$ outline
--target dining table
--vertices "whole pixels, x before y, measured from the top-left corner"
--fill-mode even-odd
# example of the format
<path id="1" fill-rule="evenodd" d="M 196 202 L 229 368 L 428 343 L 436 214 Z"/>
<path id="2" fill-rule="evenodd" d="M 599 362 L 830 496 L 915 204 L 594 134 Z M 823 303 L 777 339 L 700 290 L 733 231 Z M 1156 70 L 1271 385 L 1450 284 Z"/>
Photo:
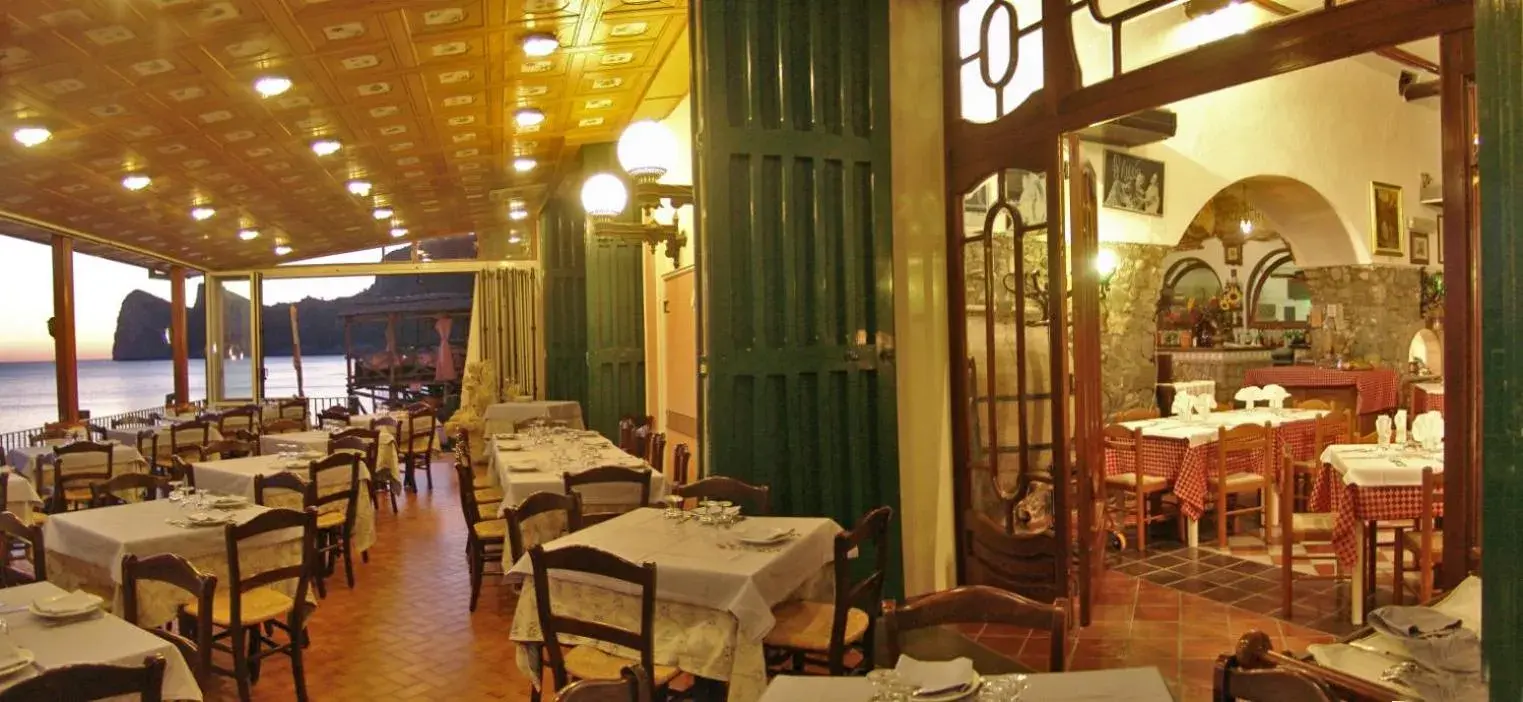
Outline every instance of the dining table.
<path id="1" fill-rule="evenodd" d="M 25 524 L 30 524 L 32 512 L 42 506 L 42 498 L 34 484 L 8 466 L 0 470 L 0 474 L 6 481 L 6 497 L 4 509 L 14 514 Z"/>
<path id="2" fill-rule="evenodd" d="M 305 480 L 309 475 L 308 469 L 311 462 L 325 456 L 326 452 L 310 452 L 301 454 L 279 453 L 194 463 L 195 485 L 198 490 L 205 490 L 218 495 L 234 495 L 255 500 L 255 476 L 269 476 L 283 472 L 292 472 Z M 352 537 L 355 551 L 366 552 L 374 545 L 376 538 L 374 506 L 369 498 L 368 482 L 373 478 L 362 462 L 360 467 L 354 526 Z M 290 490 L 273 490 L 266 497 L 266 506 L 300 510 L 303 506 L 302 496 Z M 330 471 L 322 476 L 318 491 L 320 496 L 347 489 L 347 480 L 340 479 L 342 471 Z M 342 511 L 348 507 L 343 500 L 323 505 L 322 512 Z"/>
<path id="3" fill-rule="evenodd" d="M 266 454 L 276 454 L 284 452 L 315 452 L 326 454 L 334 432 L 324 429 L 308 431 L 261 435 L 260 440 L 260 452 Z M 376 479 L 398 479 L 399 456 L 395 436 L 389 432 L 378 432 L 376 465 L 371 467 Z"/>
<path id="4" fill-rule="evenodd" d="M 534 401 L 525 400 L 499 403 L 489 405 L 483 415 L 484 431 L 488 434 L 513 433 L 517 423 L 528 419 L 543 418 L 566 422 L 570 428 L 580 429 L 584 428 L 580 404 L 575 401 L 554 400 Z"/>
<path id="5" fill-rule="evenodd" d="M 545 543 L 547 551 L 575 544 L 594 547 L 636 563 L 653 563 L 656 567 L 654 663 L 674 667 L 701 678 L 728 682 L 728 702 L 753 702 L 761 697 L 768 683 L 762 641 L 775 623 L 772 607 L 790 600 L 830 601 L 834 537 L 842 530 L 832 519 L 750 516 L 728 529 L 689 518 L 674 519 L 662 510 L 645 507 Z M 562 614 L 638 630 L 640 596 L 632 586 L 577 573 L 553 570 L 549 582 L 555 609 Z M 519 645 L 517 663 L 531 681 L 539 681 L 542 641 L 530 558 L 526 555 L 506 569 L 508 582 L 523 584 L 509 636 Z M 776 529 L 794 534 L 778 545 L 756 547 L 741 543 L 740 535 Z M 563 635 L 561 640 L 618 654 L 616 646 Z"/>
<path id="6" fill-rule="evenodd" d="M 1371 444 L 1334 444 L 1327 446 L 1319 458 L 1323 468 L 1316 475 L 1309 498 L 1309 508 L 1315 512 L 1332 512 L 1334 516 L 1333 545 L 1341 567 L 1352 568 L 1351 622 L 1361 624 L 1364 620 L 1365 595 L 1374 584 L 1367 582 L 1368 536 L 1366 525 L 1380 521 L 1417 519 L 1424 511 L 1420 477 L 1425 467 L 1442 474 L 1444 463 L 1442 447 L 1432 450 L 1415 447 Z M 1429 506 L 1436 516 L 1443 516 L 1440 502 Z"/>
<path id="7" fill-rule="evenodd" d="M 1095 702 L 1103 700 L 1127 700 L 1131 702 L 1173 702 L 1173 697 L 1161 673 L 1153 666 L 1102 670 L 989 676 L 992 681 L 1007 677 L 1024 679 L 1025 687 L 1018 699 L 1046 702 Z M 778 675 L 769 685 L 760 702 L 871 702 L 875 699 L 873 683 L 865 677 L 841 677 Z M 962 702 L 1004 702 L 1011 698 L 977 694 L 962 698 Z"/>
<path id="8" fill-rule="evenodd" d="M 1412 413 L 1415 417 L 1429 411 L 1438 411 L 1442 416 L 1445 410 L 1445 386 L 1443 382 L 1428 382 L 1414 383 L 1412 387 L 1412 397 L 1411 401 Z"/>
<path id="9" fill-rule="evenodd" d="M 51 489 L 54 484 L 53 469 L 56 459 L 53 446 L 38 445 L 12 449 L 8 454 L 9 465 L 19 474 L 35 486 L 44 490 Z M 113 474 L 128 473 L 145 473 L 149 471 L 148 463 L 133 442 L 120 442 L 108 439 L 112 447 L 112 464 Z M 69 470 L 95 470 L 104 467 L 104 457 L 80 454 L 67 459 Z"/>
<path id="10" fill-rule="evenodd" d="M 1268 470 L 1271 484 L 1267 492 L 1269 521 L 1273 524 L 1277 515 L 1274 505 L 1277 494 L 1273 484 L 1275 466 L 1283 448 L 1287 446 L 1298 460 L 1310 459 L 1316 445 L 1316 421 L 1326 410 L 1279 408 L 1245 408 L 1186 417 L 1156 418 L 1123 422 L 1120 426 L 1141 431 L 1140 459 L 1144 475 L 1161 477 L 1169 481 L 1187 520 L 1187 540 L 1190 547 L 1199 546 L 1199 521 L 1205 512 L 1209 471 L 1214 469 L 1218 431 L 1244 425 L 1269 425 L 1272 433 L 1270 454 L 1262 458 L 1239 456 L 1228 469 L 1259 473 Z M 1138 457 L 1129 452 L 1106 448 L 1104 457 L 1106 475 L 1118 475 L 1136 472 Z"/>
<path id="11" fill-rule="evenodd" d="M 501 503 L 500 514 L 536 492 L 564 493 L 564 475 L 603 466 L 618 466 L 632 468 L 651 468 L 647 462 L 622 450 L 597 432 L 562 429 L 547 429 L 518 435 L 500 434 L 488 436 L 488 485 L 502 488 L 505 498 Z M 631 503 L 629 485 L 605 484 L 582 487 L 578 491 L 586 505 L 616 505 Z M 650 502 L 656 503 L 665 497 L 669 489 L 665 474 L 652 470 L 650 478 Z"/>
<path id="12" fill-rule="evenodd" d="M 184 521 L 189 514 L 208 510 L 188 500 L 165 498 L 50 515 L 43 527 L 47 580 L 69 590 L 80 589 L 103 598 L 114 611 L 121 611 L 121 562 L 124 555 L 151 556 L 170 552 L 190 560 L 198 569 L 217 576 L 223 584 L 229 579 L 225 529 L 220 526 L 193 526 Z M 240 544 L 240 559 L 245 575 L 301 562 L 301 529 L 289 528 L 255 536 Z M 179 606 L 192 600 L 191 594 L 174 586 L 149 582 L 139 586 L 139 625 L 156 626 L 173 620 Z M 223 512 L 235 523 L 243 524 L 270 508 L 249 504 Z M 271 585 L 294 597 L 296 581 L 287 580 Z"/>
<path id="13" fill-rule="evenodd" d="M 0 678 L 0 691 L 49 671 L 77 664 L 101 664 L 123 666 L 141 666 L 149 656 L 163 656 L 166 664 L 161 689 L 164 700 L 202 700 L 202 692 L 191 669 L 177 648 L 169 642 L 116 616 L 103 612 L 61 622 L 42 619 L 25 608 L 35 601 L 66 594 L 65 590 L 52 583 L 45 581 L 0 589 L 0 621 L 4 622 L 5 632 L 0 635 L 35 657 L 32 665 L 15 674 Z"/>

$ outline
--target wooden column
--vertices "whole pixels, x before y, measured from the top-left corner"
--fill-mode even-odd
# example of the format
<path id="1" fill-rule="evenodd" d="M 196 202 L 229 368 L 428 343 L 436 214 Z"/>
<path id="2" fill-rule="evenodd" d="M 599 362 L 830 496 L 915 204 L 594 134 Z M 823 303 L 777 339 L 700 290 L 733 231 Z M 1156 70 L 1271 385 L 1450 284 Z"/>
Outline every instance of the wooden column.
<path id="1" fill-rule="evenodd" d="M 1523 3 L 1518 0 L 1480 0 L 1475 3 L 1476 69 L 1480 136 L 1481 214 L 1479 270 L 1483 324 L 1480 344 L 1473 352 L 1481 363 L 1481 378 L 1475 389 L 1484 404 L 1482 416 L 1482 472 L 1480 480 L 1484 507 L 1482 519 L 1484 654 L 1490 666 L 1490 700 L 1518 700 L 1523 692 L 1523 619 L 1523 538 L 1523 478 L 1523 403 L 1518 399 L 1523 379 L 1523 273 L 1523 185 L 1523 112 L 1516 107 L 1523 98 Z"/>
<path id="2" fill-rule="evenodd" d="M 53 290 L 54 314 L 50 331 L 54 339 L 57 395 L 58 401 L 58 417 L 60 421 L 77 421 L 79 417 L 77 355 L 75 329 L 73 272 L 72 264 L 73 239 L 54 234 L 52 238 Z"/>
<path id="3" fill-rule="evenodd" d="M 1079 528 L 1081 624 L 1088 626 L 1091 620 L 1092 585 L 1099 565 L 1103 565 L 1104 542 L 1096 543 L 1095 535 L 1097 514 L 1093 503 L 1102 487 L 1094 484 L 1104 458 L 1101 440 L 1103 420 L 1102 416 L 1100 339 L 1101 327 L 1100 274 L 1096 266 L 1100 248 L 1095 210 L 1098 205 L 1095 199 L 1093 177 L 1082 165 L 1077 135 L 1064 136 L 1068 160 L 1066 171 L 1072 220 L 1072 271 L 1073 279 L 1072 312 L 1074 399 L 1074 436 L 1077 458 Z M 1060 289 L 1052 286 L 1050 295 L 1060 297 Z"/>
<path id="4" fill-rule="evenodd" d="M 1471 93 L 1475 71 L 1473 30 L 1442 35 L 1441 42 L 1441 124 L 1443 212 L 1441 239 L 1446 296 L 1444 311 L 1444 371 L 1446 390 L 1446 483 L 1445 500 L 1446 544 L 1442 573 L 1445 587 L 1453 587 L 1467 575 L 1469 547 L 1477 545 L 1475 525 L 1480 457 L 1480 336 L 1478 231 L 1471 188 L 1473 107 Z"/>
<path id="5" fill-rule="evenodd" d="M 171 293 L 170 339 L 173 362 L 173 385 L 176 405 L 190 402 L 189 391 L 188 349 L 186 294 L 185 290 L 186 274 L 185 267 L 175 266 L 170 269 Z"/>

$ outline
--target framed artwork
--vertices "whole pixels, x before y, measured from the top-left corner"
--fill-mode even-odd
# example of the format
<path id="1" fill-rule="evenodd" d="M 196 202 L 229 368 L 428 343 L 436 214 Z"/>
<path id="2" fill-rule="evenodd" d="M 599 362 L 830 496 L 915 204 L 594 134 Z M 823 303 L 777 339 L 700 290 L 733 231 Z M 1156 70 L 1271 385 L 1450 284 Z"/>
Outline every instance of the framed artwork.
<path id="1" fill-rule="evenodd" d="M 1145 159 L 1122 152 L 1107 150 L 1105 154 L 1104 206 L 1108 208 L 1161 217 L 1165 190 L 1163 162 Z"/>
<path id="2" fill-rule="evenodd" d="M 1386 183 L 1372 182 L 1371 209 L 1370 249 L 1374 255 L 1402 257 L 1406 255 L 1401 187 Z"/>
<path id="3" fill-rule="evenodd" d="M 1235 243 L 1223 242 L 1224 258 L 1225 264 L 1229 266 L 1239 266 L 1243 265 L 1243 247 L 1242 243 Z"/>
<path id="4" fill-rule="evenodd" d="M 1419 265 L 1426 265 L 1430 263 L 1430 259 L 1429 234 L 1413 232 L 1410 235 L 1410 259 L 1411 263 Z"/>
<path id="5" fill-rule="evenodd" d="M 1441 266 L 1444 262 L 1444 244 L 1443 213 L 1437 214 L 1437 222 L 1435 239 L 1435 243 L 1437 258 L 1437 263 Z"/>

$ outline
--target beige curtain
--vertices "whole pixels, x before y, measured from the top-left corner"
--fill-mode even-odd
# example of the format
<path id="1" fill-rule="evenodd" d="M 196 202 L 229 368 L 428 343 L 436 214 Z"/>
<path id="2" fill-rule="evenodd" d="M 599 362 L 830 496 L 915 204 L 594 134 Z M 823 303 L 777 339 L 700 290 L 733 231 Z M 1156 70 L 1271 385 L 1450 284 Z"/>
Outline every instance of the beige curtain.
<path id="1" fill-rule="evenodd" d="M 538 327 L 536 322 L 539 292 L 536 271 L 529 269 L 501 269 L 477 272 L 470 337 L 468 344 L 468 361 L 481 360 L 488 362 L 495 368 L 502 390 L 516 383 L 521 394 L 538 397 Z"/>

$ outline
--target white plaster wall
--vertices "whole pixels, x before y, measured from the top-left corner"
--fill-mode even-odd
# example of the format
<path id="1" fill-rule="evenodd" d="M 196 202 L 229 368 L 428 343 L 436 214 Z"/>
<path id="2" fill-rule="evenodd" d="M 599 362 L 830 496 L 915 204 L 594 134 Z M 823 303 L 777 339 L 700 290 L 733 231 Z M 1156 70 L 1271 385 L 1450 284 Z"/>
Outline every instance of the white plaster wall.
<path id="1" fill-rule="evenodd" d="M 666 254 L 665 246 L 658 246 L 654 252 L 646 249 L 647 265 L 653 268 L 654 275 L 646 278 L 645 296 L 648 310 L 656 310 L 654 317 L 656 343 L 648 347 L 646 353 L 647 367 L 655 370 L 646 374 L 656 382 L 647 389 L 655 403 L 647 403 L 658 431 L 666 431 L 667 385 L 665 378 L 667 363 L 665 343 L 667 331 L 665 315 L 659 313 L 663 292 L 662 277 L 678 268 Z M 691 108 L 690 97 L 685 97 L 661 123 L 674 135 L 676 149 L 669 170 L 659 181 L 668 184 L 691 185 L 693 181 Z M 693 265 L 696 240 L 693 229 L 694 211 L 692 206 L 685 206 L 676 212 L 679 231 L 688 239 L 681 251 L 680 263 L 682 268 Z M 657 220 L 670 223 L 673 212 L 669 207 L 657 212 Z M 696 304 L 696 300 L 689 300 L 686 304 Z M 675 299 L 672 304 L 683 304 Z"/>

